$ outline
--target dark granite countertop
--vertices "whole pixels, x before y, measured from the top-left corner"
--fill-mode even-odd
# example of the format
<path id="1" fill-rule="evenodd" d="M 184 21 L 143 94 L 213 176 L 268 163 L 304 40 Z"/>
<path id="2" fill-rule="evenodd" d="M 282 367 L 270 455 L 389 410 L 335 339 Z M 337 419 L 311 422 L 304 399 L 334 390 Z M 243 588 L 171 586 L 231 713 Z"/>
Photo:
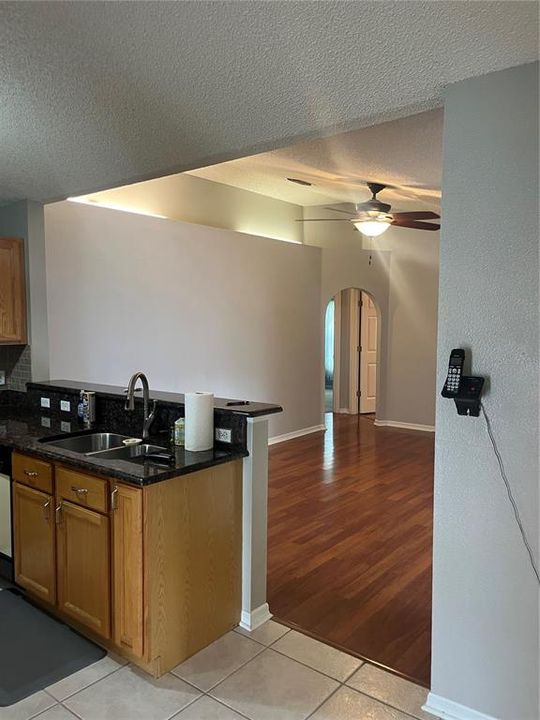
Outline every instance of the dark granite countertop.
<path id="1" fill-rule="evenodd" d="M 57 435 L 83 432 L 75 423 L 71 423 L 70 432 L 63 431 L 62 419 L 55 417 L 46 418 L 49 427 L 42 425 L 43 418 L 25 408 L 0 403 L 0 445 L 11 447 L 21 452 L 52 461 L 61 462 L 76 469 L 98 475 L 116 478 L 124 482 L 140 486 L 162 481 L 176 476 L 193 472 L 248 456 L 247 451 L 240 449 L 223 450 L 215 448 L 208 451 L 190 452 L 178 447 L 169 447 L 169 442 L 164 440 L 163 435 L 150 438 L 149 442 L 162 446 L 167 446 L 174 455 L 174 460 L 165 466 L 151 461 L 135 462 L 124 460 L 110 460 L 85 455 L 54 447 L 39 440 Z M 109 431 L 112 429 L 95 427 L 90 432 Z M 91 389 L 87 384 L 86 389 Z"/>
<path id="2" fill-rule="evenodd" d="M 53 381 L 33 382 L 27 384 L 28 389 L 44 390 L 74 390 L 78 391 L 83 390 L 93 391 L 103 396 L 120 397 L 125 397 L 125 386 L 104 385 L 79 381 L 63 380 L 51 380 Z M 214 397 L 214 409 L 240 414 L 247 417 L 257 417 L 282 412 L 283 408 L 277 404 Z M 184 394 L 153 390 L 150 387 L 150 398 L 164 402 L 184 404 Z"/>

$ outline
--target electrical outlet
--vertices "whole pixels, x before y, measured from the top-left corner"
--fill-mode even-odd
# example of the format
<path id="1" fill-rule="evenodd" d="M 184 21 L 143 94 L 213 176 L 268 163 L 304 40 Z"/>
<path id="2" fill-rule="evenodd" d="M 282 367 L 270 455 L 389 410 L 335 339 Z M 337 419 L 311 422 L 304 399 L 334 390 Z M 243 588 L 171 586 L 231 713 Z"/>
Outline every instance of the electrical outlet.
<path id="1" fill-rule="evenodd" d="M 43 416 L 41 418 L 41 426 L 43 427 L 50 428 L 51 426 L 51 421 L 49 417 Z"/>
<path id="2" fill-rule="evenodd" d="M 65 400 L 61 400 L 60 403 L 60 410 L 66 412 L 70 412 L 71 406 L 70 401 Z"/>
<path id="3" fill-rule="evenodd" d="M 231 429 L 215 428 L 215 440 L 227 443 L 232 443 L 232 433 Z"/>
<path id="4" fill-rule="evenodd" d="M 4 370 L 0 370 L 0 386 L 2 386 L 6 384 L 6 375 Z"/>
<path id="5" fill-rule="evenodd" d="M 71 433 L 71 422 L 65 421 L 61 421 L 61 425 L 60 426 L 61 432 Z"/>
<path id="6" fill-rule="evenodd" d="M 50 408 L 50 398 L 46 397 L 41 397 L 40 403 L 42 408 Z"/>

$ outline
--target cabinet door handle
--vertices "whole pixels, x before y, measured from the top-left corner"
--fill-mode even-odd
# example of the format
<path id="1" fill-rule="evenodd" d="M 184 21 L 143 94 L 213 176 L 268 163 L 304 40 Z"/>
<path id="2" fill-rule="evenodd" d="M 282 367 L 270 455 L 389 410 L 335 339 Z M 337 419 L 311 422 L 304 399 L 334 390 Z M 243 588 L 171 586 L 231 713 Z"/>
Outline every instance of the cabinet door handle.
<path id="1" fill-rule="evenodd" d="M 71 486 L 71 491 L 76 493 L 78 495 L 87 495 L 88 491 L 88 489 L 80 487 L 75 486 Z"/>
<path id="2" fill-rule="evenodd" d="M 34 478 L 38 476 L 38 472 L 34 471 L 26 470 L 25 468 L 24 473 L 25 475 L 30 478 Z"/>
<path id="3" fill-rule="evenodd" d="M 50 518 L 50 510 L 51 500 L 49 499 L 42 505 L 44 514 L 44 516 L 47 522 L 49 522 Z"/>
<path id="4" fill-rule="evenodd" d="M 55 511 L 55 519 L 56 525 L 60 525 L 62 521 L 62 517 L 61 513 L 62 509 L 62 502 L 61 502 L 56 506 Z"/>
<path id="5" fill-rule="evenodd" d="M 112 510 L 116 510 L 118 506 L 117 501 L 118 487 L 115 486 L 111 493 L 111 508 Z"/>

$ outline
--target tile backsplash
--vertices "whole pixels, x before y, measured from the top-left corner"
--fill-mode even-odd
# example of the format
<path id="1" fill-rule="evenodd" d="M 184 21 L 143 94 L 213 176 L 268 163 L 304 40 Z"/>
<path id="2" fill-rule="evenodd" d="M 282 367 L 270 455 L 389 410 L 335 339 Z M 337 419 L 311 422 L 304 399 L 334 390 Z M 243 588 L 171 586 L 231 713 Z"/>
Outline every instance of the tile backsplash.
<path id="1" fill-rule="evenodd" d="M 31 381 L 31 361 L 30 346 L 26 345 L 0 345 L 0 371 L 5 371 L 6 383 L 0 386 L 0 391 L 6 390 L 25 391 L 27 382 Z"/>

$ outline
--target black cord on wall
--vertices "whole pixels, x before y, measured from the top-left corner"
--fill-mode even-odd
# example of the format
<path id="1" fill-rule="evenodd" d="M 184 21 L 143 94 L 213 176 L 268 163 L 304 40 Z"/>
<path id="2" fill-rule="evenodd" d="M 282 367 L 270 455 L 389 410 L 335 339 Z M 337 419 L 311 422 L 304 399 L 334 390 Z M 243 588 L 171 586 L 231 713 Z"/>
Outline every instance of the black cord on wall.
<path id="1" fill-rule="evenodd" d="M 497 459 L 501 476 L 506 488 L 508 497 L 513 509 L 515 519 L 521 533 L 522 539 L 529 556 L 530 563 L 538 581 L 540 585 L 540 573 L 536 564 L 533 552 L 527 537 L 520 515 L 518 507 L 513 495 L 510 483 L 505 472 L 503 461 L 497 446 L 492 430 L 490 419 L 486 412 L 484 405 L 481 403 L 482 412 L 485 420 L 488 435 L 490 439 L 495 455 Z"/>

